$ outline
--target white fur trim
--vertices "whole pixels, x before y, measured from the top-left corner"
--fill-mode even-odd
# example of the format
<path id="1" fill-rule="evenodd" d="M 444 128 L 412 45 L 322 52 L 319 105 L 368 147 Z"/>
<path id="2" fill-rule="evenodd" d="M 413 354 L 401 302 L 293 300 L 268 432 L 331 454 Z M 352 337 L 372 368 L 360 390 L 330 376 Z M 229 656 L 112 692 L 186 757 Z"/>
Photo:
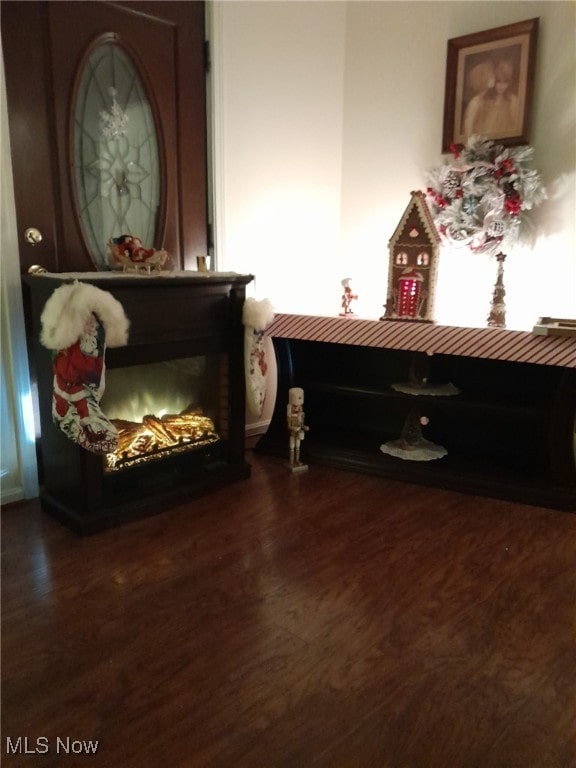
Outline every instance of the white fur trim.
<path id="1" fill-rule="evenodd" d="M 129 323 L 122 306 L 111 294 L 93 285 L 76 281 L 71 284 L 65 284 L 56 289 L 46 303 L 42 312 L 41 319 L 42 328 L 40 336 L 41 343 L 46 347 L 53 350 L 66 349 L 79 340 L 93 312 L 104 325 L 107 347 L 119 347 L 127 344 Z"/>
<path id="2" fill-rule="evenodd" d="M 243 324 L 258 331 L 262 331 L 271 323 L 274 318 L 274 309 L 269 299 L 265 299 L 258 301 L 253 298 L 247 298 L 243 307 Z"/>

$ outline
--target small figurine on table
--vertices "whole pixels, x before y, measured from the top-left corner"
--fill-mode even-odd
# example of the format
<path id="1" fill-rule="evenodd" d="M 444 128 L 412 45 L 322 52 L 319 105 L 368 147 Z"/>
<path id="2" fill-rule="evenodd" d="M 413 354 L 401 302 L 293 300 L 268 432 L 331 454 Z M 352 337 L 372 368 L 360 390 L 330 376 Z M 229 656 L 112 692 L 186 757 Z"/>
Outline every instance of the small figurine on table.
<path id="1" fill-rule="evenodd" d="M 351 308 L 352 301 L 358 299 L 358 295 L 354 294 L 351 287 L 351 278 L 344 278 L 341 282 L 344 292 L 342 296 L 342 303 L 341 305 L 343 310 L 339 315 L 345 317 L 353 316 L 354 314 Z"/>
<path id="2" fill-rule="evenodd" d="M 309 431 L 309 427 L 305 425 L 305 414 L 303 409 L 304 397 L 304 390 L 296 387 L 289 390 L 289 402 L 287 408 L 287 422 L 289 434 L 289 438 L 290 458 L 288 467 L 293 472 L 307 471 L 308 466 L 300 462 L 300 450 L 301 442 L 305 436 L 305 432 Z"/>
<path id="3" fill-rule="evenodd" d="M 158 272 L 162 270 L 169 254 L 164 250 L 156 250 L 152 248 L 144 248 L 141 238 L 126 234 L 117 237 L 110 239 L 108 243 L 109 261 L 109 266 L 114 270 L 141 272 L 149 274 L 154 271 Z"/>

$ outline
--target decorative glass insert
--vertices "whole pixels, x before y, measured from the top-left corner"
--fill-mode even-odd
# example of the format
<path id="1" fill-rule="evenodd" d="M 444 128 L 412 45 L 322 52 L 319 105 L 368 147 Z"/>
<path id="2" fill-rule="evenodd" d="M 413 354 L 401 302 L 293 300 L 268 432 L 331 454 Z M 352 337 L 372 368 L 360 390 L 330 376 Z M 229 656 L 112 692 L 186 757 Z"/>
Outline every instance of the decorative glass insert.
<path id="1" fill-rule="evenodd" d="M 160 174 L 157 133 L 150 104 L 135 66 L 125 51 L 115 42 L 103 42 L 93 50 L 83 69 L 74 106 L 73 146 L 76 199 L 85 242 L 96 268 L 103 269 L 108 267 L 107 245 L 110 238 L 126 234 L 139 237 L 145 247 L 153 247 L 160 202 Z"/>

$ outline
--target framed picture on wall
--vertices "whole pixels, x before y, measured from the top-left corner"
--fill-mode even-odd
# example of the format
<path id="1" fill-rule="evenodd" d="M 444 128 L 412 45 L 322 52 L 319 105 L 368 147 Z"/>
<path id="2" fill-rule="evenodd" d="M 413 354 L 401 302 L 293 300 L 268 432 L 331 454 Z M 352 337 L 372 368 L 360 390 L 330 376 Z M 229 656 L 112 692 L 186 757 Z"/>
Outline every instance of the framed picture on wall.
<path id="1" fill-rule="evenodd" d="M 452 146 L 463 145 L 471 134 L 478 134 L 508 146 L 529 143 L 529 133 L 534 81 L 536 49 L 539 19 L 536 18 L 448 40 L 445 91 L 444 118 L 442 152 L 450 152 Z"/>

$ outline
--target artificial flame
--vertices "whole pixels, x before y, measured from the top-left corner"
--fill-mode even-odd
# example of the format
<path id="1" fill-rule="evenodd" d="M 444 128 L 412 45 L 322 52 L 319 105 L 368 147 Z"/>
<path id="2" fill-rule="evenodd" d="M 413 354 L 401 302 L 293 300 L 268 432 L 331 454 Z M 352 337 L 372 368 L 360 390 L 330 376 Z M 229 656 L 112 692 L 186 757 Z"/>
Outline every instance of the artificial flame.
<path id="1" fill-rule="evenodd" d="M 198 407 L 193 407 L 179 414 L 166 414 L 162 416 L 145 415 L 140 423 L 119 419 L 111 419 L 119 434 L 118 447 L 115 452 L 107 454 L 105 458 L 105 471 L 113 471 L 198 447 L 216 442 L 220 439 L 215 431 L 214 422 Z"/>

